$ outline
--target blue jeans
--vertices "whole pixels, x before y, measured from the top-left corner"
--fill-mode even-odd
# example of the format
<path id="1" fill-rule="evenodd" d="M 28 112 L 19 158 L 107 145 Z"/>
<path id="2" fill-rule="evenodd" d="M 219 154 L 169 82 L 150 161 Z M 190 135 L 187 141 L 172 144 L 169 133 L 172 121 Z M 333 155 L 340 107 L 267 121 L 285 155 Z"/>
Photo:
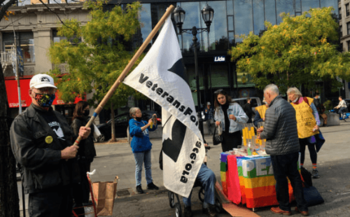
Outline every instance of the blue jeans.
<path id="1" fill-rule="evenodd" d="M 276 194 L 280 209 L 287 211 L 291 211 L 289 200 L 288 183 L 287 176 L 291 183 L 293 189 L 293 193 L 297 204 L 298 210 L 303 211 L 308 211 L 308 207 L 304 198 L 301 178 L 297 168 L 297 164 L 299 153 L 295 151 L 295 153 L 283 155 L 271 155 L 271 160 L 273 168 L 275 180 L 276 180 Z"/>
<path id="2" fill-rule="evenodd" d="M 347 108 L 345 107 L 340 107 L 342 108 L 339 108 L 338 112 L 339 116 L 340 118 L 342 114 L 346 112 Z"/>
<path id="3" fill-rule="evenodd" d="M 148 150 L 148 151 L 133 153 L 134 155 L 136 167 L 135 172 L 136 186 L 142 185 L 141 184 L 142 174 L 142 166 L 144 162 L 145 172 L 145 173 L 147 184 L 149 184 L 153 182 L 152 178 L 151 167 L 151 150 Z"/>
<path id="4" fill-rule="evenodd" d="M 198 173 L 196 180 L 200 182 L 204 188 L 205 194 L 204 198 L 203 207 L 206 208 L 209 204 L 214 205 L 215 203 L 215 187 L 216 179 L 215 175 L 212 170 L 208 168 L 205 164 L 202 164 L 202 165 Z M 191 200 L 192 190 L 188 198 L 183 197 L 183 202 L 186 208 L 191 206 Z"/>

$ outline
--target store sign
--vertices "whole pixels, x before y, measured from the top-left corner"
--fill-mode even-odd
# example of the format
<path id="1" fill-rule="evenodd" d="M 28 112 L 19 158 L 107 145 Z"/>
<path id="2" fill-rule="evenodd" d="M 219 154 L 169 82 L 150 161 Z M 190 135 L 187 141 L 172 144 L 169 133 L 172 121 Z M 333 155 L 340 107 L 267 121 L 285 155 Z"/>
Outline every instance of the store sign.
<path id="1" fill-rule="evenodd" d="M 215 57 L 214 58 L 214 62 L 225 62 L 225 56 L 217 56 Z"/>

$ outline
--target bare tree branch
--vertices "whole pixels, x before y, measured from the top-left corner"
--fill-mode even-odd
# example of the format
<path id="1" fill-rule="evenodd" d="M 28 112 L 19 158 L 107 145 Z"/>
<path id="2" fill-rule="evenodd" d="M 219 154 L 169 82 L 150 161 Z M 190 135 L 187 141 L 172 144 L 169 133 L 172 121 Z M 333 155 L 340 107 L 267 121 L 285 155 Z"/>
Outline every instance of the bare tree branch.
<path id="1" fill-rule="evenodd" d="M 41 0 L 39 0 L 49 11 L 56 15 L 62 24 L 63 25 L 67 27 L 68 28 L 73 29 L 71 30 L 76 31 L 74 29 L 66 25 L 61 19 L 57 13 L 52 10 L 51 9 L 50 7 Z"/>

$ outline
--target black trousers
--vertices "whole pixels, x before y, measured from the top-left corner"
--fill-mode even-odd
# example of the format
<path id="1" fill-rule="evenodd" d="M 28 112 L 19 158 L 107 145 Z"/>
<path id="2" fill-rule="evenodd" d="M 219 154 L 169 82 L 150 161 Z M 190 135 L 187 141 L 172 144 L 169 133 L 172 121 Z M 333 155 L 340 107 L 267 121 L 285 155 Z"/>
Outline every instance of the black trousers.
<path id="1" fill-rule="evenodd" d="M 223 134 L 222 149 L 223 153 L 224 152 L 231 150 L 234 148 L 237 148 L 237 146 L 242 144 L 242 135 L 241 131 L 239 131 L 232 133 L 226 133 L 224 130 Z"/>
<path id="2" fill-rule="evenodd" d="M 290 203 L 289 202 L 288 183 L 287 176 L 290 181 L 293 188 L 293 193 L 296 200 L 297 206 L 300 211 L 308 211 L 308 209 L 303 193 L 302 181 L 301 180 L 300 175 L 297 169 L 297 164 L 299 153 L 297 152 L 292 154 L 280 155 L 271 155 L 271 160 L 273 168 L 275 180 L 276 180 L 276 187 L 275 185 L 276 190 L 277 200 L 279 204 L 280 209 L 287 211 L 291 211 Z"/>
<path id="3" fill-rule="evenodd" d="M 59 186 L 61 187 L 56 187 L 49 189 L 44 190 L 43 192 L 33 193 L 29 193 L 29 204 L 28 211 L 30 217 L 72 217 L 72 208 L 73 204 L 72 199 L 70 186 Z"/>
<path id="4" fill-rule="evenodd" d="M 77 162 L 79 162 L 80 172 L 80 180 L 82 180 L 78 183 L 72 184 L 72 191 L 74 202 L 74 209 L 75 213 L 79 215 L 84 214 L 83 202 L 84 203 L 88 203 L 89 201 L 90 188 L 86 173 L 90 170 L 90 168 L 91 162 L 85 159 L 81 159 Z"/>
<path id="5" fill-rule="evenodd" d="M 305 158 L 305 147 L 308 146 L 309 151 L 312 164 L 316 164 L 317 163 L 317 159 L 316 144 L 309 144 L 308 139 L 299 139 L 300 147 L 301 156 L 300 163 L 303 164 L 304 164 Z"/>

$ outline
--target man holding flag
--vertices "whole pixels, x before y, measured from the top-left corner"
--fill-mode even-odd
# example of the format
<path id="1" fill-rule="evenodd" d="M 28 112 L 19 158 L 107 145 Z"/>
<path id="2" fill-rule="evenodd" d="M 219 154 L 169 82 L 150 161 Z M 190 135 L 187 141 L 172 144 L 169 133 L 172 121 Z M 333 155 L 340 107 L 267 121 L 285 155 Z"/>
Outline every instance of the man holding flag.
<path id="1" fill-rule="evenodd" d="M 195 108 L 190 88 L 185 79 L 184 67 L 181 53 L 177 37 L 170 17 L 168 17 L 156 41 L 151 48 L 140 64 L 125 78 L 124 83 L 139 91 L 157 103 L 162 107 L 163 143 L 162 153 L 164 173 L 163 174 L 164 186 L 169 190 L 186 198 L 184 202 L 190 206 L 190 197 L 193 186 L 196 179 L 200 180 L 204 186 L 205 190 L 205 202 L 209 204 L 209 208 L 213 207 L 215 200 L 215 174 L 203 164 L 205 153 L 205 149 L 202 136 L 198 128 L 198 119 L 196 115 Z M 210 216 L 215 216 L 215 212 L 209 211 Z M 192 216 L 191 212 L 187 212 L 186 216 Z"/>

